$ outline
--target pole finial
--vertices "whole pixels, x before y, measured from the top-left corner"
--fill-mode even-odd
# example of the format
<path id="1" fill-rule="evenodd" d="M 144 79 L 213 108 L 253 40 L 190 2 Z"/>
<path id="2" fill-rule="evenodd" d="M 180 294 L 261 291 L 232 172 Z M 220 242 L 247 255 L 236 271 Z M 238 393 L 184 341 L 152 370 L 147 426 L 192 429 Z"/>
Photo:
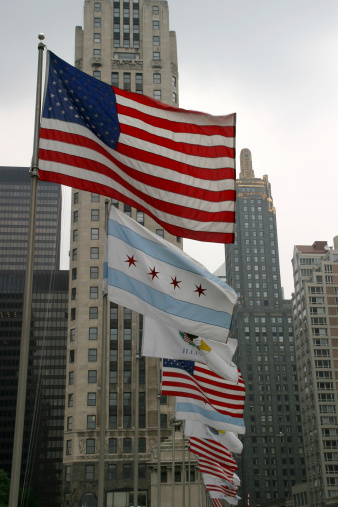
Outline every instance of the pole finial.
<path id="1" fill-rule="evenodd" d="M 45 39 L 45 35 L 43 33 L 39 33 L 38 36 L 39 40 L 41 40 L 41 41 Z"/>

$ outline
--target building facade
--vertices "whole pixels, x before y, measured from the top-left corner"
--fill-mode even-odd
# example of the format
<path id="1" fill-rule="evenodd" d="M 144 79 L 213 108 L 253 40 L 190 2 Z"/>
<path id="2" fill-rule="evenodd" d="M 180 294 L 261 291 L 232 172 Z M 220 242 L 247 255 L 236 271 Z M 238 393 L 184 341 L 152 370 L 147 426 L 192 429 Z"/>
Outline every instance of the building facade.
<path id="1" fill-rule="evenodd" d="M 0 167 L 0 229 L 1 233 L 0 252 L 0 265 L 2 270 L 25 270 L 26 266 L 30 197 L 30 176 L 28 167 Z M 36 235 L 34 261 L 34 270 L 59 270 L 61 226 L 61 186 L 47 182 L 40 181 L 38 185 L 36 225 Z"/>
<path id="2" fill-rule="evenodd" d="M 55 184 L 38 182 L 35 263 L 33 282 L 32 307 L 26 410 L 23 445 L 21 486 L 32 488 L 41 505 L 52 506 L 61 500 L 63 443 L 65 379 L 68 297 L 68 271 L 58 271 L 61 222 L 61 187 Z M 0 172 L 0 224 L 2 235 L 0 250 L 1 267 L 0 276 L 0 446 L 0 466 L 10 475 L 11 471 L 20 351 L 27 244 L 30 194 L 29 168 L 1 167 Z"/>
<path id="3" fill-rule="evenodd" d="M 106 400 L 101 398 L 101 359 L 103 314 L 102 287 L 105 211 L 105 197 L 73 189 L 71 225 L 68 350 L 66 401 L 66 423 L 64 441 L 64 505 L 96 506 L 98 483 L 99 436 L 102 423 L 105 429 L 105 505 L 129 506 L 133 501 L 136 378 L 136 336 L 142 340 L 143 318 L 136 313 L 111 303 L 107 313 L 107 326 L 108 356 L 105 363 L 108 373 Z M 76 27 L 75 50 L 75 63 L 77 67 L 99 79 L 120 88 L 147 95 L 172 105 L 178 105 L 178 81 L 176 39 L 175 33 L 169 30 L 169 14 L 167 1 L 158 0 L 121 1 L 105 0 L 98 2 L 86 0 L 84 6 L 84 27 Z M 139 492 L 138 505 L 150 506 L 150 462 L 157 445 L 158 410 L 160 410 L 161 439 L 170 436 L 171 401 L 165 397 L 159 398 L 159 365 L 157 359 L 141 357 L 139 361 L 139 417 L 138 466 Z M 112 202 L 115 206 L 149 229 L 182 248 L 181 239 L 170 235 L 143 213 L 122 203 Z M 106 421 L 100 422 L 100 403 L 107 403 L 108 409 Z"/>
<path id="4" fill-rule="evenodd" d="M 338 236 L 335 236 L 333 247 L 329 247 L 326 241 L 316 241 L 311 245 L 295 245 L 292 261 L 295 291 L 292 298 L 296 351 L 300 396 L 300 402 L 303 426 L 305 457 L 308 480 L 308 494 L 309 504 L 314 507 L 322 507 L 328 505 L 337 505 L 338 501 L 338 404 L 337 400 L 338 382 Z"/>
<path id="5" fill-rule="evenodd" d="M 236 184 L 237 195 L 236 208 L 236 227 L 235 244 L 226 246 L 226 267 L 227 281 L 239 294 L 239 302 L 234 316 L 232 330 L 233 336 L 239 340 L 236 361 L 246 383 L 246 402 L 244 415 L 246 430 L 243 453 L 239 459 L 244 503 L 250 494 L 250 504 L 261 505 L 266 501 L 280 499 L 291 496 L 292 485 L 306 481 L 297 375 L 295 346 L 293 331 L 291 302 L 283 299 L 280 275 L 276 216 L 268 175 L 256 179 L 252 166 L 251 150 L 243 149 L 240 155 L 240 176 Z"/>

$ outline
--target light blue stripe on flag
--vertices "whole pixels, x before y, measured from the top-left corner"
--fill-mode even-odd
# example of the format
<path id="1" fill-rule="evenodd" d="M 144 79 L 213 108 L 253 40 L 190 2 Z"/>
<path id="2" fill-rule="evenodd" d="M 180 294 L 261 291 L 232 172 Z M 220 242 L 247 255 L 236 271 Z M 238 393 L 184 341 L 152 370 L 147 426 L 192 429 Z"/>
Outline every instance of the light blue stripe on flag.
<path id="1" fill-rule="evenodd" d="M 117 270 L 108 267 L 108 282 L 109 286 L 116 287 L 126 291 L 138 297 L 150 305 L 169 314 L 193 321 L 200 322 L 227 329 L 231 326 L 231 315 L 225 312 L 218 311 L 195 304 L 176 299 L 153 288 Z"/>
<path id="2" fill-rule="evenodd" d="M 113 236 L 121 240 L 131 246 L 158 260 L 166 263 L 175 267 L 204 277 L 212 281 L 224 289 L 231 292 L 235 293 L 235 291 L 221 279 L 197 264 L 193 262 L 188 258 L 170 249 L 166 246 L 159 244 L 144 237 L 132 230 L 110 219 L 108 223 L 108 235 Z"/>

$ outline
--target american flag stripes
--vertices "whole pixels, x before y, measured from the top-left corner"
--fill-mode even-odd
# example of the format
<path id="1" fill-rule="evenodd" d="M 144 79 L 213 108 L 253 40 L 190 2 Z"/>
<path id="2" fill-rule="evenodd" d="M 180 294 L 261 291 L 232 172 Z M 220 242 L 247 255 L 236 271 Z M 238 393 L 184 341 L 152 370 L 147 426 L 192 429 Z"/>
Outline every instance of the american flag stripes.
<path id="1" fill-rule="evenodd" d="M 52 53 L 48 51 L 47 78 L 40 136 L 39 175 L 41 179 L 55 182 L 112 197 L 143 211 L 153 218 L 173 235 L 209 242 L 232 243 L 234 239 L 235 207 L 235 133 L 236 115 L 216 116 L 175 108 L 141 95 L 120 90 L 98 80 L 69 65 Z"/>
<path id="2" fill-rule="evenodd" d="M 237 470 L 237 466 L 236 462 L 233 458 L 230 451 L 225 447 L 221 444 L 215 441 L 191 437 L 189 440 L 189 449 L 193 452 L 199 456 L 207 459 L 212 461 L 216 461 L 221 467 L 231 470 Z"/>
<path id="3" fill-rule="evenodd" d="M 234 486 L 233 477 L 234 471 L 232 470 L 226 469 L 222 467 L 217 462 L 213 461 L 203 458 L 199 457 L 198 462 L 198 467 L 199 471 L 203 473 L 212 475 L 216 477 L 225 481 Z"/>
<path id="4" fill-rule="evenodd" d="M 235 418 L 243 418 L 245 394 L 245 388 L 243 380 L 239 373 L 238 385 L 224 379 L 212 371 L 207 365 L 190 361 L 182 361 L 163 359 L 162 395 L 167 395 L 184 397 L 196 399 L 211 405 L 217 412 Z"/>

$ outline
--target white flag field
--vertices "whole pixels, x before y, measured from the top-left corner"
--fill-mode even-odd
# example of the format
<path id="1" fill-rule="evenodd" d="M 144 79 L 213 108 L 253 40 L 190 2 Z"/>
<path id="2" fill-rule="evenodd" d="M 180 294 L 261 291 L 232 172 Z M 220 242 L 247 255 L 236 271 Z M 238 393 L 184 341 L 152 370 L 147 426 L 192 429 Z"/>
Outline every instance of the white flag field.
<path id="1" fill-rule="evenodd" d="M 180 330 L 223 343 L 228 336 L 234 306 L 237 302 L 238 297 L 234 290 L 218 277 L 212 274 L 203 266 L 172 244 L 150 231 L 112 206 L 108 222 L 107 259 L 104 264 L 104 290 L 107 290 L 109 300 Z"/>

